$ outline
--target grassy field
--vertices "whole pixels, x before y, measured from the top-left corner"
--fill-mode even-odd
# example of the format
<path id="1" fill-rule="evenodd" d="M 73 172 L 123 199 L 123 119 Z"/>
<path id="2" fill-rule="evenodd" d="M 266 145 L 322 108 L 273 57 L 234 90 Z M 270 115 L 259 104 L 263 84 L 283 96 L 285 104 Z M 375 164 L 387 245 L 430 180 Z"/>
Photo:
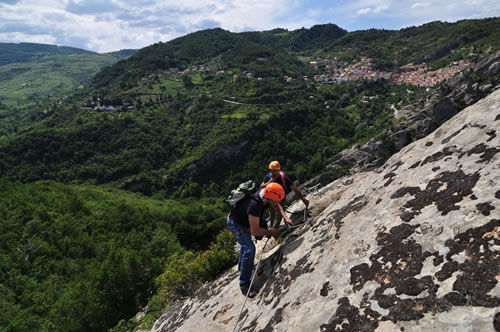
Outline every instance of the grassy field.
<path id="1" fill-rule="evenodd" d="M 28 104 L 51 98 L 62 98 L 75 89 L 80 88 L 100 69 L 116 62 L 118 58 L 111 55 L 91 54 L 76 54 L 72 55 L 65 55 L 47 56 L 30 62 L 20 63 L 16 63 L 0 66 L 0 100 L 5 107 L 22 107 Z"/>

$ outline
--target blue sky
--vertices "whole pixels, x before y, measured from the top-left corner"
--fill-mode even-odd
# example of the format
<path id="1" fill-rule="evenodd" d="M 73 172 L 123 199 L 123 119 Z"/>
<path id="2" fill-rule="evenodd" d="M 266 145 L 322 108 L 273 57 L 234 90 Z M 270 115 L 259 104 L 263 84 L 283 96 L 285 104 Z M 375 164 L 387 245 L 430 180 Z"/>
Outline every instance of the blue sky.
<path id="1" fill-rule="evenodd" d="M 333 23 L 348 31 L 362 30 L 371 28 L 397 30 L 405 27 L 421 25 L 433 21 L 453 22 L 464 19 L 475 19 L 500 16 L 500 1 L 496 0 L 344 0 L 203 0 L 186 0 L 180 1 L 160 0 L 0 0 L 0 42 L 33 42 L 77 47 L 102 53 L 124 49 L 138 49 L 160 41 L 164 42 L 203 29 L 219 27 L 233 32 L 269 30 L 278 27 L 292 30 L 304 27 L 308 28 L 317 24 Z"/>

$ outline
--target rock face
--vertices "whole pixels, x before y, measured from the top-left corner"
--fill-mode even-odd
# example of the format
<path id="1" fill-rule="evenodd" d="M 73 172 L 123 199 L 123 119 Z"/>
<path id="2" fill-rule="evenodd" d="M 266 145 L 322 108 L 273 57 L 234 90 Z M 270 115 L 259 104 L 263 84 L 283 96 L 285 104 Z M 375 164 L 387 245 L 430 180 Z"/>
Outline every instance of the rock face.
<path id="1" fill-rule="evenodd" d="M 202 173 L 209 169 L 216 167 L 216 164 L 230 161 L 233 158 L 241 154 L 243 148 L 248 144 L 248 140 L 243 141 L 235 144 L 226 144 L 220 147 L 216 150 L 207 154 L 199 161 L 187 167 L 185 177 L 187 178 L 195 172 Z"/>
<path id="2" fill-rule="evenodd" d="M 410 144 L 394 155 L 381 168 L 339 179 L 308 195 L 313 221 L 286 234 L 283 241 L 264 254 L 258 268 L 255 282 L 260 288 L 259 295 L 246 301 L 239 291 L 237 271 L 229 272 L 216 281 L 206 285 L 192 297 L 173 306 L 155 322 L 153 331 L 232 331 L 241 310 L 242 314 L 236 330 L 247 331 L 495 331 L 500 329 L 500 171 L 500 89 L 486 98 L 462 111 L 428 136 Z M 291 209 L 300 210 L 302 202 L 296 202 Z"/>

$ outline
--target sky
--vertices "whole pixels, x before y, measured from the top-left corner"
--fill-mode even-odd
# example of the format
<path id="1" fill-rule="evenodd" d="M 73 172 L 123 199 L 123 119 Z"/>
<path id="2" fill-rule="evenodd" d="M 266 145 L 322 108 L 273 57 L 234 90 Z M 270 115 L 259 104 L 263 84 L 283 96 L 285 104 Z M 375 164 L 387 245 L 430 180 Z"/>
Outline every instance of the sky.
<path id="1" fill-rule="evenodd" d="M 9 43 L 30 42 L 75 47 L 102 53 L 127 49 L 138 49 L 159 42 L 165 42 L 196 31 L 218 27 L 232 32 L 261 31 L 282 28 L 293 30 L 301 28 L 309 28 L 314 25 L 332 23 L 348 31 L 364 30 L 369 28 L 396 30 L 411 26 L 418 26 L 432 21 L 453 22 L 464 19 L 476 19 L 500 16 L 500 0 L 311 0 L 117 0 L 0 0 L 0 42 Z"/>

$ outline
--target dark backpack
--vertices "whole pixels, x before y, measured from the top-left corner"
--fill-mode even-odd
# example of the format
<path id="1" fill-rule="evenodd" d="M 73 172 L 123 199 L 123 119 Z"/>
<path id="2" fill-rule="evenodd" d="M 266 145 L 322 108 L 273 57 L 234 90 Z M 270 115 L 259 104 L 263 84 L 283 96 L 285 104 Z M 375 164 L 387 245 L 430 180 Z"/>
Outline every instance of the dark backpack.
<path id="1" fill-rule="evenodd" d="M 256 192 L 257 188 L 256 183 L 252 180 L 248 180 L 248 181 L 241 183 L 236 189 L 232 190 L 229 196 L 225 199 L 226 206 L 232 210 L 236 207 L 237 203 L 243 199 L 244 198 L 252 195 Z"/>
<path id="2" fill-rule="evenodd" d="M 230 208 L 231 212 L 234 210 L 238 203 L 244 199 L 244 198 L 248 197 L 257 201 L 259 205 L 263 208 L 263 203 L 261 199 L 255 194 L 258 189 L 254 181 L 250 180 L 240 184 L 237 188 L 231 191 L 230 195 L 226 198 L 225 202 L 227 207 Z M 261 217 L 259 220 L 259 225 L 263 228 L 268 229 L 267 221 Z M 256 240 L 259 240 L 263 238 L 262 236 L 255 236 Z"/>

